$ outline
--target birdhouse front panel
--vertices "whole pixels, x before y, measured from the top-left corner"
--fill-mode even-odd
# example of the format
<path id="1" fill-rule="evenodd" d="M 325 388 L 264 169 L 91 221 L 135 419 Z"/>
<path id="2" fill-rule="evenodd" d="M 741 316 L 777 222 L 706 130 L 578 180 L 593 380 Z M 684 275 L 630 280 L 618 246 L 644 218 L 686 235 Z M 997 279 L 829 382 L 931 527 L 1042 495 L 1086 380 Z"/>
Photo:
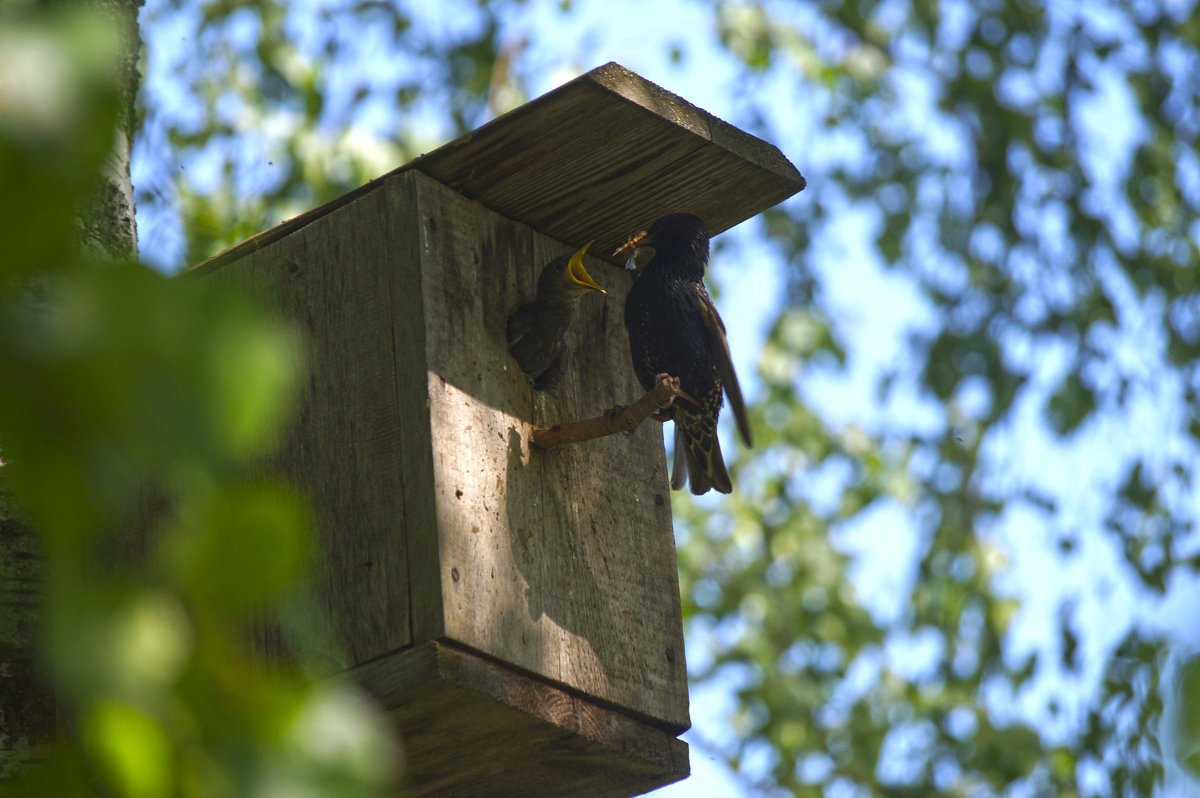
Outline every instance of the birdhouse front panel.
<path id="1" fill-rule="evenodd" d="M 515 666 L 682 730 L 688 726 L 686 680 L 674 546 L 660 425 L 650 421 L 633 433 L 550 450 L 530 449 L 531 428 L 590 417 L 639 398 L 621 315 L 630 276 L 607 262 L 586 258 L 587 270 L 608 292 L 584 295 L 567 339 L 561 376 L 551 391 L 534 390 L 508 351 L 505 322 L 516 307 L 532 299 L 541 266 L 587 242 L 557 242 L 493 212 L 416 171 L 398 177 L 400 191 L 415 190 L 420 232 L 418 265 L 424 320 L 441 606 L 423 605 L 433 617 L 414 617 L 415 633 L 448 638 Z"/>

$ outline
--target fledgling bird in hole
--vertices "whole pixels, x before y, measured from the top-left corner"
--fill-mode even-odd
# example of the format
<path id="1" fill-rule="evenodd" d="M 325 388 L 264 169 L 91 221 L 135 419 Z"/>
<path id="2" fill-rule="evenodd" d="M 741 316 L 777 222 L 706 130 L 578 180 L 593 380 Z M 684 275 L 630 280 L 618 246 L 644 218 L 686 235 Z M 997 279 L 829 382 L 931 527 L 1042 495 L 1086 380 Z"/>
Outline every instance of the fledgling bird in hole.
<path id="1" fill-rule="evenodd" d="M 566 335 L 575 317 L 579 300 L 590 290 L 605 294 L 605 289 L 595 282 L 584 267 L 583 259 L 590 242 L 569 257 L 563 256 L 550 261 L 543 269 L 538 279 L 535 299 L 519 307 L 509 317 L 507 323 L 507 338 L 509 350 L 535 389 L 544 390 L 551 388 L 560 376 Z"/>
<path id="2" fill-rule="evenodd" d="M 709 233 L 700 217 L 686 212 L 659 217 L 645 230 L 634 234 L 613 255 L 629 252 L 629 263 L 638 263 L 640 274 L 628 292 L 624 315 L 635 373 L 642 386 L 649 391 L 663 373 L 678 378 L 683 393 L 661 414 L 676 421 L 672 489 L 681 489 L 690 476 L 690 490 L 698 496 L 712 489 L 729 494 L 733 487 L 717 439 L 717 420 L 723 403 L 722 390 L 728 398 L 739 430 L 747 446 L 753 445 L 742 393 L 732 364 L 725 328 L 703 280 L 709 256 Z"/>

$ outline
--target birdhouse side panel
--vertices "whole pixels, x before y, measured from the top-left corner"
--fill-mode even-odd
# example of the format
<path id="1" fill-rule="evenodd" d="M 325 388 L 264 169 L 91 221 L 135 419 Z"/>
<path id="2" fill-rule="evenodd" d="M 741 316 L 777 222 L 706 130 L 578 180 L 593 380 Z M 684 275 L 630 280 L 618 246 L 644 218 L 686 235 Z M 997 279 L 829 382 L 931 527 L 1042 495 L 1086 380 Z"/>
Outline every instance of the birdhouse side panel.
<path id="1" fill-rule="evenodd" d="M 315 637 L 330 649 L 320 652 L 332 673 L 411 644 L 407 527 L 432 514 L 423 511 L 418 486 L 405 485 L 413 473 L 429 472 L 424 352 L 420 339 L 398 344 L 397 320 L 420 317 L 420 292 L 415 268 L 406 276 L 397 263 L 416 263 L 415 213 L 397 212 L 396 200 L 376 190 L 248 256 L 217 269 L 206 277 L 244 286 L 296 326 L 303 337 L 306 363 L 299 404 L 271 470 L 302 490 L 314 512 L 317 526 L 316 593 L 329 626 Z M 421 397 L 406 396 L 418 386 Z"/>

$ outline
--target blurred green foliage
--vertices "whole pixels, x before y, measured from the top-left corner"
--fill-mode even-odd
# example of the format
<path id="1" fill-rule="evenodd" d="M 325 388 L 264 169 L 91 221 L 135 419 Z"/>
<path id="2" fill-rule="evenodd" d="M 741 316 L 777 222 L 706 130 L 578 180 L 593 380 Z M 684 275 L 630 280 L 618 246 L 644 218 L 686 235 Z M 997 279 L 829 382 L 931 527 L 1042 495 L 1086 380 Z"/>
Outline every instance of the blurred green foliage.
<path id="1" fill-rule="evenodd" d="M 1065 596 L 1055 622 L 1058 640 L 1021 656 L 1010 627 L 1020 601 L 1001 586 L 1007 559 L 995 530 L 1034 517 L 1042 529 L 1082 524 L 1058 505 L 1091 491 L 1110 507 L 1078 532 L 1095 540 L 1110 535 L 1139 596 L 1183 589 L 1200 567 L 1195 545 L 1198 320 L 1195 275 L 1200 265 L 1200 161 L 1197 156 L 1200 36 L 1195 3 L 1092 4 L 1005 2 L 963 4 L 869 1 L 810 4 L 723 2 L 716 25 L 724 45 L 741 59 L 748 123 L 778 141 L 768 104 L 781 102 L 781 82 L 819 113 L 807 140 L 842 144 L 801 163 L 810 184 L 802 201 L 767 212 L 766 232 L 797 265 L 820 259 L 814 243 L 860 199 L 873 206 L 874 255 L 918 292 L 927 320 L 910 329 L 900 356 L 871 380 L 881 407 L 905 401 L 933 409 L 933 424 L 881 423 L 869 433 L 822 424 L 803 387 L 825 353 L 841 358 L 839 320 L 822 292 L 823 274 L 803 266 L 790 273 L 794 306 L 784 308 L 761 360 L 768 387 L 756 430 L 775 430 L 764 448 L 742 453 L 737 470 L 758 476 L 766 462 L 796 464 L 717 508 L 687 508 L 683 555 L 686 607 L 692 625 L 725 627 L 699 678 L 741 675 L 738 741 L 712 744 L 763 791 L 793 794 L 1147 796 L 1163 785 L 1172 743 L 1195 744 L 1195 687 L 1183 686 L 1176 734 L 1162 726 L 1164 673 L 1173 634 L 1133 614 L 1133 627 L 1107 656 L 1094 689 L 1081 635 L 1111 635 L 1103 620 L 1081 627 L 1076 599 L 1103 585 L 1043 584 Z M 904 521 L 896 533 L 917 531 L 914 571 L 894 598 L 895 614 L 867 613 L 851 586 L 850 561 L 829 544 L 873 511 Z M 1071 489 L 1030 484 L 1031 463 L 996 456 L 1023 431 L 1031 407 L 1044 418 L 1050 448 L 1104 425 L 1119 441 L 1096 440 L 1096 471 L 1067 475 Z M 1081 718 L 1053 692 L 1031 711 L 1028 698 L 1037 681 L 1073 685 L 1091 704 Z M 841 473 L 837 503 L 814 502 L 802 476 Z M 797 347 L 789 318 L 825 330 L 815 351 Z M 1076 568 L 1077 536 L 1065 535 L 1049 573 Z M 899 644 L 925 651 L 920 669 L 904 668 L 891 654 Z M 1158 438 L 1137 438 L 1143 412 L 1154 413 Z M 1097 107 L 1122 119 L 1092 119 Z"/>
<path id="2" fill-rule="evenodd" d="M 298 601 L 311 554 L 312 526 L 306 504 L 287 486 L 247 478 L 288 417 L 302 363 L 295 331 L 261 314 L 249 300 L 203 280 L 171 279 L 136 263 L 89 263 L 77 243 L 77 213 L 94 190 L 115 129 L 120 41 L 100 16 L 28 8 L 5 11 L 0 39 L 0 234 L 8 242 L 0 262 L 0 480 L 42 544 L 46 601 L 41 625 L 43 662 L 67 723 L 65 736 L 46 757 L 3 786 L 4 795 L 213 796 L 381 795 L 397 775 L 399 749 L 372 708 L 350 686 L 315 680 L 301 662 L 285 667 L 256 660 L 246 646 L 249 619 L 283 618 L 285 630 L 303 633 L 287 609 Z"/>

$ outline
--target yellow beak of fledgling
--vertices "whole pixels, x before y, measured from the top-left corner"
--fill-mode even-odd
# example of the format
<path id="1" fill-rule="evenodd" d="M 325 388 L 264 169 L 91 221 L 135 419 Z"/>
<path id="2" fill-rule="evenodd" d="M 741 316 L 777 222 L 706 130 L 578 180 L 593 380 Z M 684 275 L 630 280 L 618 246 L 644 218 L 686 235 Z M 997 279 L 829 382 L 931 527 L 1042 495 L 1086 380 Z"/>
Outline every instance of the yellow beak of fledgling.
<path id="1" fill-rule="evenodd" d="M 572 255 L 564 272 L 564 280 L 570 285 L 576 286 L 597 291 L 602 294 L 606 294 L 605 289 L 595 282 L 584 267 L 583 258 L 592 242 L 589 242 Z"/>

